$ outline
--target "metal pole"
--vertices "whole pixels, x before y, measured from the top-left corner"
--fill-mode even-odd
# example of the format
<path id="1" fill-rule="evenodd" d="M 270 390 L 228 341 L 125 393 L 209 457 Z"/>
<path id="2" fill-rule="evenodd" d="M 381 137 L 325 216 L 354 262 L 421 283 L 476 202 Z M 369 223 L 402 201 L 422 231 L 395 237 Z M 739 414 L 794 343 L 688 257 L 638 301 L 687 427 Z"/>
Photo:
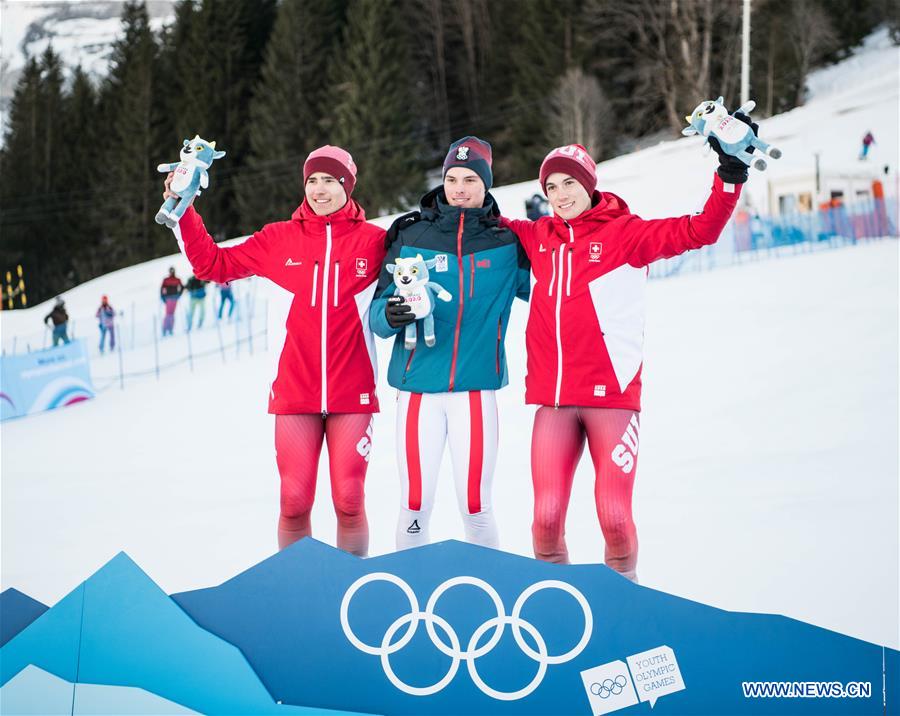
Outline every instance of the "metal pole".
<path id="1" fill-rule="evenodd" d="M 216 328 L 218 339 L 220 346 L 220 351 L 222 356 L 223 364 L 227 363 L 226 359 L 220 321 L 216 320 Z"/>
<path id="2" fill-rule="evenodd" d="M 186 335 L 188 347 L 188 357 L 191 373 L 194 369 L 193 362 L 192 349 L 191 334 L 191 330 L 188 330 L 185 335 Z"/>
<path id="3" fill-rule="evenodd" d="M 120 334 L 119 339 L 117 344 L 118 352 L 118 356 L 120 384 L 120 389 L 124 391 L 124 376 L 123 365 L 122 342 L 122 337 Z M 116 330 L 114 326 L 112 330 Z"/>
<path id="4" fill-rule="evenodd" d="M 154 346 L 155 366 L 155 370 L 157 381 L 159 380 L 159 365 L 158 342 L 158 315 L 153 315 L 153 338 Z"/>
<path id="5" fill-rule="evenodd" d="M 250 356 L 253 356 L 253 346 L 252 323 L 252 319 L 255 308 L 255 297 L 254 295 L 248 311 L 247 320 L 248 346 Z"/>
<path id="6" fill-rule="evenodd" d="M 749 68 L 750 46 L 750 22 L 751 0 L 743 0 L 742 50 L 741 55 L 741 106 L 749 101 Z"/>

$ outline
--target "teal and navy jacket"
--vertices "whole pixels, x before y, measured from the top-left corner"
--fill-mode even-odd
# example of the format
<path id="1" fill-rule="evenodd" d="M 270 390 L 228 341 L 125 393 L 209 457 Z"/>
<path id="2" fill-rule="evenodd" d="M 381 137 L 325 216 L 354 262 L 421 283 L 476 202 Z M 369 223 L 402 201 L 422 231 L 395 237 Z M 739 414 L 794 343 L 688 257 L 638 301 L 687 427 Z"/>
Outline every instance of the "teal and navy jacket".
<path id="1" fill-rule="evenodd" d="M 389 243 L 370 313 L 370 328 L 382 338 L 396 336 L 388 371 L 388 383 L 397 389 L 419 393 L 500 389 L 508 383 L 504 341 L 512 302 L 515 297 L 528 301 L 530 290 L 530 264 L 514 233 L 499 224 L 499 209 L 489 193 L 482 208 L 462 209 L 447 205 L 443 189 L 439 186 L 421 199 L 421 211 L 400 217 L 388 233 Z M 437 258 L 436 267 L 429 270 L 429 279 L 439 284 L 452 295 L 451 302 L 436 301 L 434 315 L 436 344 L 430 348 L 425 345 L 422 330 L 417 331 L 417 344 L 412 351 L 405 350 L 403 328 L 392 329 L 385 318 L 386 299 L 393 293 L 393 276 L 384 268 L 398 257 L 413 257 L 417 254 L 426 260 Z"/>

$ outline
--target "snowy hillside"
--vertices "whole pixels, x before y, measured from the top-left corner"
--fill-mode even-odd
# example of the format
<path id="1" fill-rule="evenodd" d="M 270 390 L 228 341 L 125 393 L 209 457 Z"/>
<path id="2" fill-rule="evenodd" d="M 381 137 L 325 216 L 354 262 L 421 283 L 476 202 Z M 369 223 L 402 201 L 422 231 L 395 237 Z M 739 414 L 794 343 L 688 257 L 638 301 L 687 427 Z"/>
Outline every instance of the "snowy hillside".
<path id="1" fill-rule="evenodd" d="M 5 114 L 22 70 L 28 59 L 39 56 L 50 45 L 61 57 L 66 71 L 71 72 L 78 64 L 96 81 L 107 75 L 109 57 L 113 43 L 121 34 L 120 16 L 124 0 L 0 0 L 0 98 L 0 131 L 5 124 Z M 159 30 L 174 19 L 174 0 L 149 0 L 147 7 L 153 30 Z"/>
<path id="2" fill-rule="evenodd" d="M 641 456 L 634 501 L 641 545 L 638 573 L 643 584 L 728 609 L 781 613 L 895 648 L 900 645 L 898 617 L 898 244 L 890 239 L 649 282 Z M 51 604 L 123 548 L 169 592 L 218 583 L 274 552 L 278 488 L 270 417 L 264 411 L 273 355 L 257 343 L 254 356 L 201 358 L 192 374 L 187 364 L 101 392 L 97 399 L 53 412 L 2 424 L 2 582 Z M 817 95 L 806 106 L 762 123 L 762 134 L 781 146 L 786 156 L 765 174 L 753 173 L 746 194 L 759 207 L 767 205 L 771 182 L 812 166 L 814 151 L 835 173 L 873 172 L 890 162 L 888 191 L 896 194 L 899 49 L 875 44 L 863 53 L 863 66 L 841 65 L 815 85 Z M 600 165 L 600 189 L 613 190 L 647 218 L 689 212 L 703 204 L 715 159 L 703 156 L 696 138 L 665 143 Z M 523 405 L 525 305 L 516 303 L 509 328 L 510 385 L 500 393 L 501 441 L 494 493 L 504 550 L 531 554 L 529 439 L 533 409 Z M 92 316 L 102 292 L 118 307 L 141 313 L 141 326 L 151 325 L 165 268 L 173 262 L 183 276 L 190 271 L 186 260 L 177 254 L 103 276 L 67 292 L 66 300 L 80 334 L 96 339 Z M 374 554 L 391 551 L 399 494 L 394 455 L 394 392 L 381 382 L 382 412 L 377 419 L 366 493 Z M 590 460 L 583 459 L 576 480 L 568 525 L 570 552 L 576 562 L 601 562 L 602 542 L 593 505 Z M 15 338 L 39 345 L 48 304 L 0 315 L 4 348 Z M 436 539 L 462 536 L 446 461 L 432 529 Z M 335 522 L 323 464 L 313 520 L 315 536 L 333 544 Z M 494 190 L 505 214 L 521 217 L 536 181 Z M 858 139 L 870 128 L 878 139 L 869 165 L 856 160 Z M 273 296 L 266 281 L 247 281 L 241 287 L 263 307 Z M 94 375 L 115 373 L 115 356 L 93 359 Z M 150 344 L 125 355 L 128 361 L 144 360 L 154 350 Z M 390 346 L 379 340 L 379 363 L 383 380 Z"/>

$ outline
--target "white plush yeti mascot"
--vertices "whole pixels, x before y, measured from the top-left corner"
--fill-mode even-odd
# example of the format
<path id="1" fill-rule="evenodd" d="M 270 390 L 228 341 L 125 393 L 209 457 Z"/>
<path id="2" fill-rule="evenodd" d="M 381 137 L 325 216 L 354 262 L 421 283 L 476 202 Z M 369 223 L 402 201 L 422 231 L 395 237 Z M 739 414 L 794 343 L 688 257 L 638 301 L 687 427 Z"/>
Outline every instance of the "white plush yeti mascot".
<path id="1" fill-rule="evenodd" d="M 451 294 L 438 284 L 430 281 L 429 269 L 436 265 L 436 259 L 425 261 L 419 253 L 415 257 L 405 258 L 398 257 L 395 264 L 387 264 L 385 268 L 392 273 L 395 284 L 387 295 L 400 295 L 412 308 L 412 312 L 417 320 L 410 323 L 405 327 L 404 345 L 407 350 L 412 350 L 416 345 L 418 320 L 423 320 L 424 338 L 426 346 L 430 347 L 435 344 L 434 321 L 433 312 L 435 305 L 435 297 L 448 303 L 452 298 Z"/>
<path id="2" fill-rule="evenodd" d="M 208 170 L 214 160 L 225 156 L 225 151 L 215 151 L 216 141 L 208 142 L 196 135 L 192 140 L 185 139 L 180 154 L 181 162 L 158 165 L 157 170 L 162 173 L 174 172 L 174 177 L 169 189 L 179 196 L 179 200 L 169 198 L 163 204 L 155 217 L 156 222 L 174 229 L 196 195 L 201 194 L 200 190 L 208 188 L 209 184 Z"/>
<path id="3" fill-rule="evenodd" d="M 753 166 L 759 170 L 765 170 L 767 166 L 766 160 L 748 153 L 747 148 L 752 146 L 775 159 L 781 158 L 782 152 L 778 148 L 771 146 L 757 137 L 749 125 L 730 115 L 724 105 L 723 96 L 714 101 L 708 100 L 700 103 L 690 116 L 685 116 L 685 120 L 691 125 L 682 130 L 683 135 L 699 134 L 707 138 L 715 136 L 724 152 L 739 159 L 748 166 Z M 737 112 L 749 113 L 755 108 L 755 102 L 751 100 L 742 106 Z"/>

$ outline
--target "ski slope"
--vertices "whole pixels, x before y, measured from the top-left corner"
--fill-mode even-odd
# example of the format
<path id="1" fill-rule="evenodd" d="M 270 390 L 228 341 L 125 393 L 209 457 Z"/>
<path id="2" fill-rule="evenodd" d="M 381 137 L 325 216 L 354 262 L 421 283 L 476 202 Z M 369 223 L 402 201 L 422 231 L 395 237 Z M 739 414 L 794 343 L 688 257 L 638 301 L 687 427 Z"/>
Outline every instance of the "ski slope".
<path id="1" fill-rule="evenodd" d="M 643 584 L 728 609 L 780 613 L 879 643 L 898 646 L 898 427 L 897 242 L 880 242 L 653 282 L 649 284 L 642 448 L 634 501 L 641 545 L 639 574 Z M 3 423 L 2 581 L 50 604 L 123 548 L 170 593 L 218 583 L 274 552 L 279 483 L 273 453 L 273 419 L 264 412 L 271 355 L 259 353 L 225 365 L 209 357 L 194 374 L 186 366 L 126 386 L 67 409 Z M 523 405 L 525 305 L 516 303 L 509 330 L 511 385 L 500 392 L 501 440 L 494 497 L 504 550 L 530 555 L 531 496 L 528 447 L 533 408 Z M 391 551 L 400 495 L 393 450 L 394 392 L 381 382 L 383 412 L 377 416 L 367 487 L 373 554 Z M 602 562 L 602 540 L 593 506 L 590 462 L 584 458 L 577 474 L 568 524 L 571 556 L 575 562 Z M 435 539 L 460 538 L 462 533 L 446 459 L 432 528 Z M 320 480 L 313 520 L 315 536 L 333 544 L 335 526 L 327 478 Z M 379 341 L 379 363 L 384 374 L 389 345 Z"/>
<path id="2" fill-rule="evenodd" d="M 727 609 L 779 613 L 895 648 L 900 646 L 898 568 L 898 242 L 886 240 L 649 282 L 641 450 L 634 501 L 641 548 L 638 571 L 642 584 Z M 274 552 L 279 487 L 273 449 L 273 419 L 264 412 L 274 352 L 254 352 L 226 362 L 213 355 L 181 366 L 102 392 L 97 399 L 50 413 L 2 423 L 1 581 L 51 605 L 120 550 L 125 550 L 170 593 L 219 583 Z M 746 190 L 750 200 L 764 207 L 768 178 L 810 164 L 814 150 L 837 171 L 857 171 L 858 138 L 870 128 L 877 138 L 870 167 L 891 163 L 890 181 L 896 182 L 899 50 L 873 41 L 855 58 L 810 79 L 814 95 L 809 104 L 763 123 L 761 133 L 781 145 L 786 157 L 765 176 L 754 173 Z M 600 188 L 614 191 L 647 218 L 689 212 L 703 203 L 715 159 L 704 156 L 694 138 L 659 145 L 599 165 Z M 515 303 L 509 330 L 510 385 L 500 393 L 501 441 L 494 497 L 504 550 L 531 555 L 529 442 L 533 408 L 523 405 L 525 304 Z M 390 344 L 378 341 L 382 412 L 377 418 L 366 491 L 373 555 L 391 551 L 400 494 L 393 449 L 394 393 L 384 382 Z M 190 273 L 184 257 L 164 257 L 95 279 L 66 293 L 68 309 L 92 343 L 96 339 L 91 317 L 103 292 L 117 308 L 135 307 L 147 325 L 158 306 L 158 286 L 168 264 Z M 576 476 L 568 524 L 569 551 L 575 562 L 601 563 L 603 544 L 594 510 L 589 462 L 585 457 Z M 432 528 L 435 539 L 462 537 L 446 458 Z M 4 347 L 12 337 L 35 335 L 50 304 L 0 315 Z M 333 544 L 335 524 L 324 463 L 313 518 L 315 537 Z M 496 189 L 504 214 L 521 217 L 536 181 Z M 266 281 L 242 282 L 262 302 L 276 299 Z M 114 373 L 115 356 L 94 359 L 94 373 Z M 153 350 L 138 347 L 129 361 Z"/>

